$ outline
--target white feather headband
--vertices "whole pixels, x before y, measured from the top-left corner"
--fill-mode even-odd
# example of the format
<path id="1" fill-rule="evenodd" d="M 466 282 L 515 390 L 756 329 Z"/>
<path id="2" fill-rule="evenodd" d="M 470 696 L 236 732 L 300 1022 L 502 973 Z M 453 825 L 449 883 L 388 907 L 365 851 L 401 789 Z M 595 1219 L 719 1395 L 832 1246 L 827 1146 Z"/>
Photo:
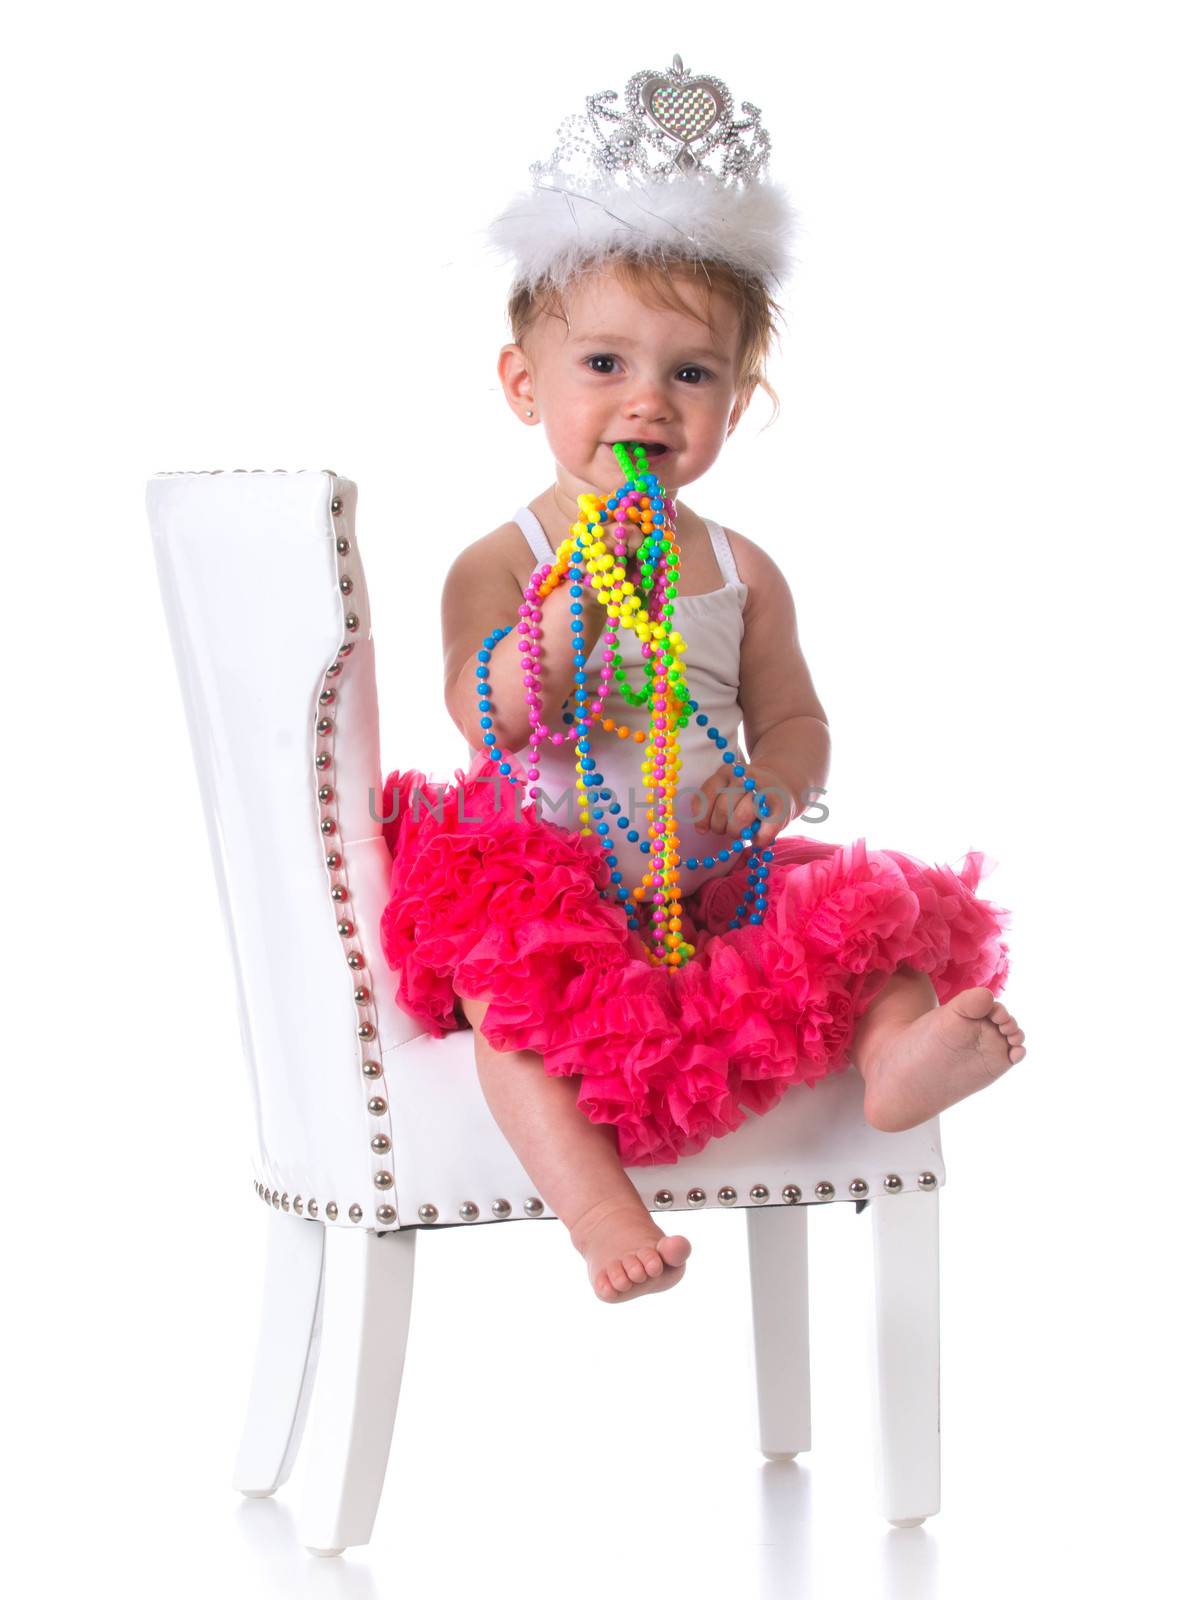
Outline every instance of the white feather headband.
<path id="1" fill-rule="evenodd" d="M 620 254 L 661 263 L 670 258 L 720 260 L 776 289 L 791 269 L 797 217 L 783 189 L 763 177 L 771 144 L 755 106 L 741 101 L 742 120 L 734 120 L 732 95 L 717 77 L 690 75 L 676 54 L 669 72 L 641 71 L 628 81 L 622 111 L 612 107 L 615 90 L 588 96 L 586 116 L 572 115 L 559 128 L 559 143 L 549 161 L 531 163 L 532 188 L 516 197 L 488 227 L 489 244 L 514 263 L 514 287 L 563 287 L 578 272 Z"/>

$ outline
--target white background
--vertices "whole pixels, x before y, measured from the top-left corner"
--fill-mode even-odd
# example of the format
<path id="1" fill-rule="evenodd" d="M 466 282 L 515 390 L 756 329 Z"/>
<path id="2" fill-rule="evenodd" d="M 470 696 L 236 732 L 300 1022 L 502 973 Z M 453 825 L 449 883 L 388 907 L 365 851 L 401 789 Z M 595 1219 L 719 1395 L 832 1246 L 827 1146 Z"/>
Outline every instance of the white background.
<path id="1" fill-rule="evenodd" d="M 1180 782 L 1187 394 L 1186 54 L 1181 7 L 1148 3 L 828 4 L 460 8 L 206 2 L 201 5 L 41 5 L 7 23 L 3 104 L 5 553 L 8 969 L 3 1127 L 9 1260 L 4 1412 L 8 1571 L 22 1594 L 108 1583 L 126 1595 L 677 1595 L 963 1597 L 1103 1593 L 1177 1572 L 1185 1498 L 1185 843 Z M 442 704 L 414 688 L 439 672 L 438 598 L 448 561 L 548 483 L 543 434 L 516 425 L 495 380 L 506 272 L 483 253 L 482 229 L 583 98 L 675 53 L 759 105 L 803 228 L 782 349 L 769 370 L 783 407 L 772 428 L 764 395 L 688 502 L 765 545 L 784 566 L 835 740 L 823 835 L 957 863 L 970 847 L 998 862 L 983 891 L 1013 911 L 1008 1001 L 1028 1033 L 1026 1060 L 995 1087 L 944 1114 L 942 1514 L 909 1534 L 889 1529 L 874 1503 L 868 1218 L 841 1204 L 813 1214 L 815 1448 L 792 1468 L 765 1464 L 756 1449 L 743 1219 L 723 1213 L 682 1217 L 696 1250 L 679 1288 L 613 1309 L 596 1301 L 561 1227 L 457 1229 L 424 1236 L 397 1438 L 372 1545 L 321 1565 L 296 1542 L 294 1482 L 273 1501 L 243 1502 L 229 1486 L 254 1345 L 266 1213 L 250 1187 L 249 1110 L 229 964 L 144 511 L 144 481 L 162 469 L 330 467 L 354 480 L 379 648 L 385 764 L 450 773 L 463 752 Z"/>

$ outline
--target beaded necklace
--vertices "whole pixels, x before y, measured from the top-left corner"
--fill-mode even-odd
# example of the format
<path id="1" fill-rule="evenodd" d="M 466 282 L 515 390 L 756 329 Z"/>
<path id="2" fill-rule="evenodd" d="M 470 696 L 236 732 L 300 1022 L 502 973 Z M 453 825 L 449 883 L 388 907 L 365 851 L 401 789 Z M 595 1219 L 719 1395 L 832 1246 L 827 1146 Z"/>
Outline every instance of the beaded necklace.
<path id="1" fill-rule="evenodd" d="M 606 899 L 619 899 L 632 929 L 640 928 L 635 907 L 651 899 L 654 949 L 647 954 L 651 964 L 680 967 L 696 953 L 682 935 L 678 834 L 673 801 L 682 764 L 677 735 L 692 714 L 721 751 L 729 744 L 689 696 L 682 659 L 687 643 L 671 623 L 680 570 L 680 552 L 673 523 L 675 505 L 649 466 L 644 445 L 633 443 L 634 463 L 626 445 L 612 446 L 626 480 L 611 496 L 578 495 L 580 517 L 550 563 L 537 568 L 525 589 L 518 626 L 532 730 L 526 776 L 536 786 L 538 749 L 547 737 L 555 746 L 574 738 L 581 836 L 591 836 L 593 819 L 611 870 L 611 893 L 601 890 Z M 646 810 L 650 840 L 645 842 L 622 815 L 617 824 L 652 862 L 631 893 L 625 885 L 599 800 L 607 800 L 612 816 L 623 810 L 598 772 L 589 748 L 592 719 L 601 713 L 614 674 L 622 700 L 634 706 L 650 704 L 654 746 L 642 759 L 641 776 L 651 801 L 661 791 L 660 805 Z M 541 604 L 565 573 L 571 582 L 576 708 L 567 730 L 553 733 L 540 717 L 539 669 Z M 592 706 L 587 701 L 582 605 L 584 566 L 587 579 L 610 618 L 599 692 Z M 501 774 L 519 782 L 495 740 L 487 682 L 492 649 L 512 628 L 495 629 L 478 652 L 476 676 L 484 744 Z M 729 928 L 763 922 L 771 849 L 750 848 L 748 887 Z M 639 691 L 630 686 L 615 642 L 620 620 L 626 620 L 640 638 L 646 681 Z M 754 795 L 758 815 L 727 848 L 703 858 L 689 857 L 687 868 L 712 867 L 746 848 L 770 809 L 764 794 Z M 643 607 L 623 563 L 627 559 L 626 524 L 638 524 L 644 536 L 638 552 L 640 587 L 647 599 Z M 748 792 L 757 790 L 737 751 L 722 756 Z M 643 744 L 647 736 L 606 717 L 600 721 L 605 730 Z M 601 527 L 615 536 L 615 555 L 609 554 L 599 532 Z"/>

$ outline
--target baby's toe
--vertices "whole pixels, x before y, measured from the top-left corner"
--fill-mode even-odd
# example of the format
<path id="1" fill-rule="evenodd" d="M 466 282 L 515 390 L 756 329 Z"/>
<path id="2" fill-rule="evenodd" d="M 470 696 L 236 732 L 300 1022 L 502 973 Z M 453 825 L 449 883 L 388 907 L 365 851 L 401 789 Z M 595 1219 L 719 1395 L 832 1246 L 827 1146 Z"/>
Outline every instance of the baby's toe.
<path id="1" fill-rule="evenodd" d="M 633 1283 L 639 1284 L 647 1281 L 649 1275 L 639 1253 L 635 1252 L 629 1252 L 624 1255 L 622 1262 L 624 1269 Z"/>
<path id="2" fill-rule="evenodd" d="M 632 1281 L 629 1277 L 622 1259 L 616 1259 L 609 1263 L 606 1269 L 607 1276 L 613 1288 L 621 1293 L 631 1287 Z"/>
<path id="3" fill-rule="evenodd" d="M 1008 1053 L 1009 1061 L 1014 1065 L 1026 1056 L 1027 1051 L 1021 1046 L 1014 1046 L 1009 1049 Z"/>
<path id="4" fill-rule="evenodd" d="M 988 1019 L 998 1025 L 1011 1020 L 1010 1016 L 1006 1007 L 1002 1002 L 997 1002 L 991 1009 L 988 1014 Z"/>
<path id="5" fill-rule="evenodd" d="M 684 1235 L 667 1235 L 658 1241 L 657 1248 L 666 1265 L 672 1268 L 677 1268 L 685 1262 L 691 1253 L 692 1245 Z"/>

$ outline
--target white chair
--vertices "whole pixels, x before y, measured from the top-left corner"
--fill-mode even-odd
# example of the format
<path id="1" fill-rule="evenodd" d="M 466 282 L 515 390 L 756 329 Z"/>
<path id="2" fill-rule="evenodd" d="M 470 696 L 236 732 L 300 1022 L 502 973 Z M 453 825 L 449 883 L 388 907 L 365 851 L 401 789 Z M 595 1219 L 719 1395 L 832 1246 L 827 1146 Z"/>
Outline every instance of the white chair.
<path id="1" fill-rule="evenodd" d="M 470 1029 L 433 1039 L 390 998 L 396 982 L 379 949 L 378 924 L 388 892 L 391 860 L 381 831 L 382 769 L 369 601 L 355 529 L 356 485 L 330 471 L 157 473 L 147 484 L 148 515 L 238 987 L 238 1009 L 256 1116 L 252 1186 L 271 1212 L 258 1355 L 233 1484 L 247 1496 L 269 1496 L 287 1481 L 304 1435 L 310 1437 L 299 1522 L 301 1541 L 318 1555 L 369 1542 L 386 1469 L 406 1353 L 416 1241 L 423 1230 L 552 1218 L 492 1117 L 476 1078 Z M 869 1201 L 874 1243 L 882 1514 L 896 1526 L 915 1526 L 940 1508 L 938 1191 L 944 1180 L 938 1119 L 901 1134 L 877 1133 L 862 1118 L 862 1081 L 854 1068 L 789 1092 L 777 1107 L 673 1166 L 627 1169 L 647 1207 L 656 1213 L 723 1205 L 746 1212 L 761 1452 L 782 1461 L 811 1447 L 806 1220 L 812 1205 Z M 388 768 L 416 764 L 389 750 Z"/>

